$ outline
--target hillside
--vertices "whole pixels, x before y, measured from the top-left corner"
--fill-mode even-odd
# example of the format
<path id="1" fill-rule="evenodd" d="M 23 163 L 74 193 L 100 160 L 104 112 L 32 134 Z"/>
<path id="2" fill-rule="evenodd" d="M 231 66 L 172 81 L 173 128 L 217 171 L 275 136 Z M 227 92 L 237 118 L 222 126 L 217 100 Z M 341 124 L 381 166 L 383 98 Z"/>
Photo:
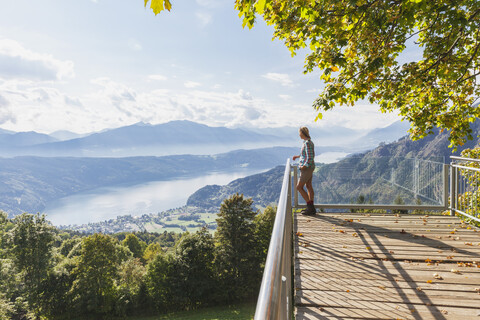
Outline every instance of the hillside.
<path id="1" fill-rule="evenodd" d="M 421 140 L 413 141 L 407 137 L 402 138 L 395 142 L 387 144 L 383 144 L 372 150 L 364 153 L 352 155 L 336 163 L 322 165 L 317 167 L 314 180 L 315 198 L 316 203 L 353 203 L 357 201 L 359 196 L 363 196 L 366 202 L 392 204 L 396 201 L 402 201 L 407 204 L 414 204 L 420 201 L 425 204 L 435 204 L 442 191 L 438 185 L 442 163 L 450 163 L 450 155 L 459 155 L 461 151 L 467 148 L 472 148 L 479 142 L 478 138 L 471 140 L 454 152 L 449 147 L 448 137 L 446 133 L 437 132 Z M 280 166 L 267 172 L 236 180 L 225 186 L 207 186 L 197 191 L 188 199 L 187 204 L 212 211 L 217 210 L 222 200 L 234 193 L 240 193 L 253 198 L 256 206 L 264 206 L 278 201 L 283 171 Z M 413 189 L 413 169 L 415 165 L 420 166 L 418 179 L 422 181 L 428 178 L 431 182 L 427 182 L 422 191 L 436 199 L 430 200 L 424 197 L 417 200 L 407 189 Z M 478 121 L 472 125 L 473 136 L 477 137 L 480 133 L 480 122 Z M 414 162 L 414 158 L 430 160 L 426 162 Z"/>
<path id="2" fill-rule="evenodd" d="M 162 181 L 184 177 L 196 177 L 215 172 L 236 171 L 255 169 L 269 169 L 282 163 L 298 149 L 278 147 L 258 150 L 239 150 L 223 154 L 199 156 L 191 155 L 182 155 L 159 157 L 101 158 L 57 158 L 29 157 L 0 158 L 0 209 L 6 212 L 11 216 L 24 212 L 42 212 L 47 202 L 80 192 L 106 186 L 112 186 L 130 184 L 139 184 L 151 181 Z"/>

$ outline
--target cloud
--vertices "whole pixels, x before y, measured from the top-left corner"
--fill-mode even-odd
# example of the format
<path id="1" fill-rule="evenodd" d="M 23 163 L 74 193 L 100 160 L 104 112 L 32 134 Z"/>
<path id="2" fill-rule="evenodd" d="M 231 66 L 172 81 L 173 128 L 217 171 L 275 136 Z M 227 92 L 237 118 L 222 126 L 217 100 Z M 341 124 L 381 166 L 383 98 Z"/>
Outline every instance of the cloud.
<path id="1" fill-rule="evenodd" d="M 64 61 L 53 58 L 51 55 L 38 53 L 29 50 L 25 48 L 18 42 L 10 39 L 0 38 L 0 78 L 9 79 L 25 79 L 46 81 L 57 80 L 62 80 L 75 77 L 74 69 L 74 65 L 72 61 Z"/>
<path id="2" fill-rule="evenodd" d="M 65 96 L 64 99 L 66 104 L 73 106 L 79 107 L 83 107 L 83 104 L 81 102 L 79 98 L 69 97 L 70 96 Z"/>
<path id="3" fill-rule="evenodd" d="M 204 12 L 198 12 L 195 14 L 197 18 L 200 23 L 201 27 L 205 27 L 206 26 L 212 22 L 212 15 L 208 13 Z"/>
<path id="4" fill-rule="evenodd" d="M 201 86 L 201 84 L 197 82 L 191 81 L 186 81 L 184 84 L 185 87 L 188 88 L 195 88 Z"/>
<path id="5" fill-rule="evenodd" d="M 269 80 L 273 81 L 278 82 L 283 86 L 293 86 L 293 82 L 290 78 L 288 74 L 272 73 L 268 73 L 264 75 L 261 76 Z"/>
<path id="6" fill-rule="evenodd" d="M 141 44 L 137 41 L 134 39 L 130 39 L 128 42 L 128 46 L 134 51 L 141 51 L 143 48 Z"/>
<path id="7" fill-rule="evenodd" d="M 153 80 L 162 81 L 166 81 L 168 78 L 165 76 L 157 74 L 153 74 L 148 76 L 148 79 Z"/>
<path id="8" fill-rule="evenodd" d="M 107 103 L 108 102 L 122 112 L 126 113 L 127 115 L 131 115 L 131 103 L 135 104 L 137 102 L 136 98 L 137 94 L 135 90 L 122 84 L 116 82 L 106 77 L 94 79 L 91 82 L 102 87 L 100 91 L 95 94 L 102 100 Z"/>
<path id="9" fill-rule="evenodd" d="M 291 99 L 293 97 L 289 95 L 284 95 L 282 94 L 278 96 L 281 98 L 281 99 L 286 101 L 287 100 Z"/>

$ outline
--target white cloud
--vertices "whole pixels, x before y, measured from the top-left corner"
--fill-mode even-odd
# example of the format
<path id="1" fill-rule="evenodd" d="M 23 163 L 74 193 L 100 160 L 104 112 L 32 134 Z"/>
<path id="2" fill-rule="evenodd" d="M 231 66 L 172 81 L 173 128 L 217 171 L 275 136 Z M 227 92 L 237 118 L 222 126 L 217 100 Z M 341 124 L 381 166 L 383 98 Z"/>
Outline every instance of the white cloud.
<path id="1" fill-rule="evenodd" d="M 54 80 L 62 80 L 68 78 L 72 78 L 75 76 L 74 69 L 74 65 L 72 61 L 64 61 L 55 59 L 52 55 L 37 53 L 27 49 L 15 40 L 0 38 L 0 78 L 9 79 L 28 79 L 45 81 Z"/>
<path id="2" fill-rule="evenodd" d="M 197 18 L 200 23 L 201 26 L 204 27 L 211 23 L 212 21 L 212 15 L 206 12 L 198 12 L 195 14 Z"/>
<path id="3" fill-rule="evenodd" d="M 143 48 L 141 44 L 137 41 L 134 39 L 130 39 L 128 42 L 128 46 L 134 51 L 141 51 Z"/>
<path id="4" fill-rule="evenodd" d="M 272 81 L 278 82 L 283 86 L 293 86 L 293 82 L 290 78 L 288 74 L 274 73 L 268 73 L 264 75 L 261 76 Z"/>
<path id="5" fill-rule="evenodd" d="M 188 88 L 195 88 L 201 86 L 201 84 L 197 82 L 191 81 L 186 81 L 184 84 L 185 87 Z"/>
<path id="6" fill-rule="evenodd" d="M 278 96 L 281 98 L 281 99 L 287 101 L 285 100 L 289 100 L 293 97 L 289 95 L 284 95 L 282 94 Z"/>
<path id="7" fill-rule="evenodd" d="M 148 76 L 148 79 L 153 80 L 162 81 L 166 81 L 168 78 L 165 76 L 157 74 L 153 74 Z"/>

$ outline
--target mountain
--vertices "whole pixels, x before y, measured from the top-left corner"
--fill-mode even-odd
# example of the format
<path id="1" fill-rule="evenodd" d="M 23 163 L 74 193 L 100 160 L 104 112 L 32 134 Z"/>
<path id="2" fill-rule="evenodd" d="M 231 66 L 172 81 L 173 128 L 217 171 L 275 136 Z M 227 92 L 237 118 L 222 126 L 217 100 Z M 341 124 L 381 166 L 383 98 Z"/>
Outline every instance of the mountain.
<path id="1" fill-rule="evenodd" d="M 8 147 L 14 148 L 19 147 L 29 147 L 35 145 L 47 143 L 52 143 L 58 140 L 46 134 L 37 133 L 32 131 L 30 132 L 8 133 L 0 134 L 0 145 L 2 149 Z"/>
<path id="2" fill-rule="evenodd" d="M 0 134 L 14 134 L 15 132 L 13 131 L 2 129 L 0 127 Z"/>
<path id="3" fill-rule="evenodd" d="M 171 154 L 209 154 L 225 152 L 242 148 L 251 148 L 269 147 L 282 144 L 282 139 L 271 135 L 261 134 L 241 129 L 231 129 L 223 127 L 212 127 L 188 121 L 173 121 L 164 124 L 154 125 L 139 123 L 133 125 L 91 134 L 85 137 L 62 141 L 53 142 L 47 141 L 35 145 L 31 145 L 27 148 L 8 146 L 3 151 L 6 156 L 25 155 L 50 156 L 78 156 L 101 157 L 117 157 L 151 155 L 157 156 Z"/>
<path id="4" fill-rule="evenodd" d="M 151 181 L 163 181 L 185 177 L 199 177 L 211 173 L 269 169 L 282 163 L 299 149 L 297 148 L 276 147 L 258 150 L 239 150 L 232 152 L 214 155 L 178 155 L 158 157 L 99 158 L 49 157 L 30 157 L 0 158 L 0 209 L 6 212 L 11 216 L 24 212 L 42 212 L 48 202 L 67 196 L 101 187 L 140 184 Z"/>
<path id="5" fill-rule="evenodd" d="M 90 133 L 84 134 L 80 134 L 65 130 L 59 130 L 61 131 L 56 131 L 52 133 L 51 133 L 48 135 L 59 141 L 63 141 L 70 140 L 78 138 L 81 138 L 90 135 Z"/>
<path id="6" fill-rule="evenodd" d="M 255 206 L 259 206 L 276 205 L 280 194 L 285 166 L 278 166 L 266 172 L 235 180 L 225 186 L 215 185 L 208 185 L 198 190 L 189 197 L 186 204 L 188 206 L 199 207 L 208 212 L 217 212 L 223 200 L 236 193 L 240 193 L 249 198 L 253 198 Z"/>
<path id="7" fill-rule="evenodd" d="M 434 133 L 420 140 L 413 141 L 407 136 L 389 144 L 382 144 L 374 149 L 366 152 L 351 155 L 335 163 L 319 165 L 314 175 L 315 203 L 348 204 L 354 202 L 363 197 L 365 202 L 389 204 L 399 201 L 408 204 L 415 204 L 419 201 L 425 204 L 435 205 L 442 199 L 443 191 L 442 177 L 443 163 L 450 163 L 450 156 L 459 155 L 462 150 L 475 147 L 480 141 L 480 120 L 472 125 L 474 139 L 467 142 L 455 152 L 450 148 L 447 133 L 435 129 Z M 217 211 L 222 201 L 234 193 L 239 193 L 252 198 L 255 206 L 265 206 L 278 201 L 283 175 L 282 166 L 266 172 L 236 180 L 224 186 L 210 185 L 198 190 L 188 198 L 187 205 L 202 208 L 213 212 Z M 418 194 L 414 194 L 414 184 L 418 184 Z M 396 131 L 397 123 L 391 128 L 386 129 Z"/>
<path id="8" fill-rule="evenodd" d="M 337 126 L 325 127 L 309 126 L 310 136 L 317 146 L 335 146 L 344 145 L 364 134 L 364 131 L 350 129 L 345 127 Z M 299 127 L 281 127 L 279 128 L 252 128 L 251 130 L 257 133 L 271 135 L 280 138 L 284 141 L 284 145 L 297 145 L 299 141 Z"/>
<path id="9" fill-rule="evenodd" d="M 408 135 L 408 131 L 410 127 L 410 123 L 403 121 L 396 121 L 388 126 L 381 128 L 377 128 L 358 138 L 351 145 L 362 149 L 371 149 L 377 146 L 382 143 L 390 143 L 395 141 Z"/>

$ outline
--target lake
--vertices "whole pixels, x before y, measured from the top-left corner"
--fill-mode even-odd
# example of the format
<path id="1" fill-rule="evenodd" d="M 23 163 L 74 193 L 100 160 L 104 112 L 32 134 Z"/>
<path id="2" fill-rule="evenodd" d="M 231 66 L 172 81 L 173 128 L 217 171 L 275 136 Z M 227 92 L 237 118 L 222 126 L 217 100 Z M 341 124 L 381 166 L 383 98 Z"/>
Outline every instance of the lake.
<path id="1" fill-rule="evenodd" d="M 118 216 L 129 215 L 135 216 L 144 214 L 155 213 L 179 207 L 184 206 L 189 196 L 202 187 L 213 184 L 224 185 L 236 179 L 268 170 L 246 170 L 241 172 L 227 173 L 218 173 L 192 178 L 179 179 L 171 181 L 157 181 L 135 185 L 116 187 L 104 187 L 62 198 L 47 204 L 44 212 L 49 220 L 55 225 L 83 224 L 113 219 Z"/>
<path id="2" fill-rule="evenodd" d="M 224 185 L 234 180 L 268 170 L 245 170 L 231 173 L 215 173 L 193 178 L 186 178 L 168 181 L 157 181 L 135 185 L 108 187 L 100 188 L 58 199 L 47 204 L 44 212 L 49 220 L 56 226 L 63 225 L 84 224 L 112 219 L 118 216 L 128 215 L 137 216 L 145 214 L 156 213 L 184 206 L 189 196 L 202 187 L 213 184 Z M 316 155 L 315 162 L 334 163 L 348 154 L 343 152 L 329 152 Z"/>

